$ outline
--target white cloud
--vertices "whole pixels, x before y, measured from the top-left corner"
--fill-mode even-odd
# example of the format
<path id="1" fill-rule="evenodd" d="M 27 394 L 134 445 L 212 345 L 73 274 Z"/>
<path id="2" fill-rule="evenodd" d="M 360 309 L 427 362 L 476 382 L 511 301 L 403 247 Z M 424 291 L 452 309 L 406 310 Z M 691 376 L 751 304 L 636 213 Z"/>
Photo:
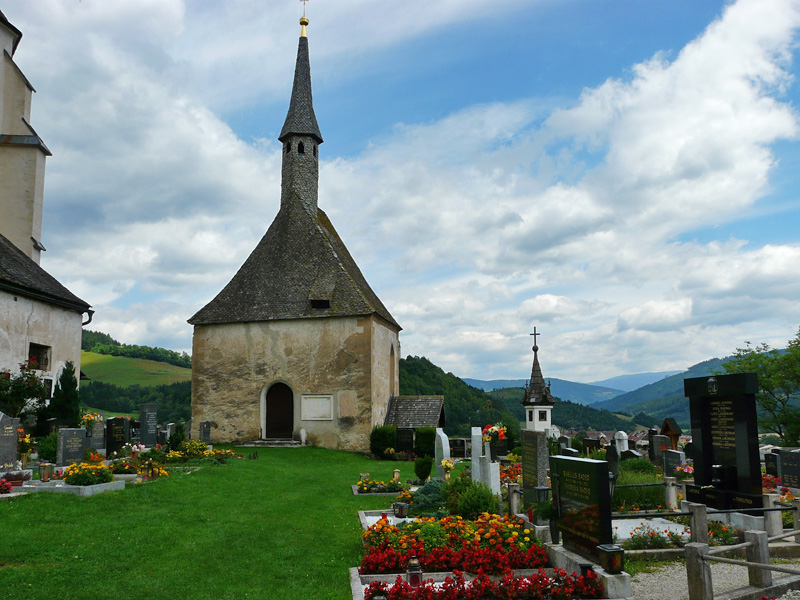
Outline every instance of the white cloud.
<path id="1" fill-rule="evenodd" d="M 470 105 L 429 123 L 397 123 L 390 135 L 373 139 L 358 156 L 322 158 L 320 200 L 370 282 L 403 327 L 403 352 L 426 355 L 447 370 L 472 377 L 525 377 L 530 370 L 530 326 L 543 328 L 541 359 L 547 376 L 592 380 L 627 372 L 680 368 L 731 350 L 747 338 L 781 345 L 800 322 L 796 276 L 800 243 L 757 245 L 740 239 L 682 242 L 681 235 L 744 217 L 768 194 L 778 143 L 796 144 L 799 116 L 786 96 L 794 77 L 792 58 L 800 16 L 795 0 L 739 0 L 671 60 L 660 54 L 608 80 L 543 118 L 539 99 Z M 191 329 L 184 321 L 223 287 L 262 236 L 278 207 L 280 156 L 275 141 L 237 139 L 222 114 L 288 95 L 295 50 L 297 6 L 269 7 L 254 1 L 217 5 L 172 1 L 42 2 L 11 2 L 5 13 L 26 34 L 15 58 L 36 87 L 32 123 L 54 152 L 47 170 L 44 266 L 98 310 L 93 325 L 124 341 L 189 349 Z M 450 24 L 475 25 L 497 8 L 479 0 L 382 6 L 380 20 L 365 0 L 315 4 L 313 16 L 315 80 L 338 77 L 337 86 L 359 76 L 364 52 L 392 47 Z"/>

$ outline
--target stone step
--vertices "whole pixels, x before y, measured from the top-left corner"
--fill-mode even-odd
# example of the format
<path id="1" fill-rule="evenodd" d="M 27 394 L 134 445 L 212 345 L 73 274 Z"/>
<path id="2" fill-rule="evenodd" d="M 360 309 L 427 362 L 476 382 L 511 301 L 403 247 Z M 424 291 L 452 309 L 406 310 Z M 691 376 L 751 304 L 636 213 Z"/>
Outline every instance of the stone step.
<path id="1" fill-rule="evenodd" d="M 252 440 L 238 445 L 242 447 L 301 447 L 301 442 L 296 440 L 281 438 L 277 438 L 273 439 Z"/>

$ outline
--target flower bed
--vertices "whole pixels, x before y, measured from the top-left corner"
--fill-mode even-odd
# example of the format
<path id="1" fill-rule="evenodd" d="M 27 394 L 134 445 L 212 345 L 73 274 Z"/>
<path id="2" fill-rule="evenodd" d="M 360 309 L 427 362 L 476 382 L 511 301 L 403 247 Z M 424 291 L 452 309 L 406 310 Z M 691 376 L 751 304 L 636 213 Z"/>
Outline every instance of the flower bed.
<path id="1" fill-rule="evenodd" d="M 397 493 L 404 489 L 401 481 L 391 480 L 387 483 L 380 481 L 369 479 L 359 481 L 356 485 L 357 493 L 362 494 L 376 493 L 383 494 Z"/>
<path id="2" fill-rule="evenodd" d="M 455 571 L 453 577 L 447 577 L 443 583 L 437 584 L 430 580 L 426 580 L 417 588 L 413 588 L 399 576 L 394 584 L 375 582 L 368 584 L 363 595 L 366 600 L 382 595 L 391 600 L 452 600 L 461 599 L 474 600 L 502 598 L 506 600 L 539 599 L 593 599 L 602 598 L 602 586 L 596 574 L 590 570 L 584 577 L 576 574 L 568 575 L 563 569 L 554 569 L 551 577 L 541 570 L 536 574 L 526 577 L 516 577 L 508 571 L 500 582 L 494 582 L 486 574 L 480 574 L 474 580 L 467 582 L 461 572 Z"/>
<path id="3" fill-rule="evenodd" d="M 519 518 L 485 514 L 478 519 L 471 521 L 456 517 L 446 517 L 440 520 L 429 518 L 420 518 L 400 527 L 391 526 L 386 519 L 380 519 L 362 535 L 367 550 L 360 567 L 361 574 L 404 572 L 410 556 L 416 555 L 425 571 L 452 571 L 456 570 L 478 573 L 501 574 L 510 569 L 537 569 L 548 565 L 547 552 L 530 530 L 523 527 L 523 523 Z"/>

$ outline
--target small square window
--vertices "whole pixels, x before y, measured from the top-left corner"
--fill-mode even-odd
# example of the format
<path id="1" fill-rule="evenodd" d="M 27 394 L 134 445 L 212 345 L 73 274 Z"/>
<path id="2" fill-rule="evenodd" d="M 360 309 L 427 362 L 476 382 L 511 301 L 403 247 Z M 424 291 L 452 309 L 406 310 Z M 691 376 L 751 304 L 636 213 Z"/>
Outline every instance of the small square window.
<path id="1" fill-rule="evenodd" d="M 29 347 L 29 354 L 28 352 L 29 359 L 34 360 L 36 364 L 35 368 L 44 371 L 48 371 L 50 367 L 51 348 L 47 346 L 31 343 Z"/>
<path id="2" fill-rule="evenodd" d="M 546 421 L 547 419 L 547 411 L 543 410 L 540 410 L 539 413 L 539 421 Z"/>

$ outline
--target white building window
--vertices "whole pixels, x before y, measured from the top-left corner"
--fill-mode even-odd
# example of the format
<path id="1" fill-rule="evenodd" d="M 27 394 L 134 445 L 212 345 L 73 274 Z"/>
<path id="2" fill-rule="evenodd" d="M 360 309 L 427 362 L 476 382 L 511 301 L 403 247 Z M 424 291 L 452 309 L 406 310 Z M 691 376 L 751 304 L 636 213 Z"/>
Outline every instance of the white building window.
<path id="1" fill-rule="evenodd" d="M 48 371 L 50 366 L 51 347 L 33 343 L 31 343 L 29 347 L 29 351 L 28 355 L 29 359 L 34 359 L 36 362 L 36 368 L 44 371 Z"/>

